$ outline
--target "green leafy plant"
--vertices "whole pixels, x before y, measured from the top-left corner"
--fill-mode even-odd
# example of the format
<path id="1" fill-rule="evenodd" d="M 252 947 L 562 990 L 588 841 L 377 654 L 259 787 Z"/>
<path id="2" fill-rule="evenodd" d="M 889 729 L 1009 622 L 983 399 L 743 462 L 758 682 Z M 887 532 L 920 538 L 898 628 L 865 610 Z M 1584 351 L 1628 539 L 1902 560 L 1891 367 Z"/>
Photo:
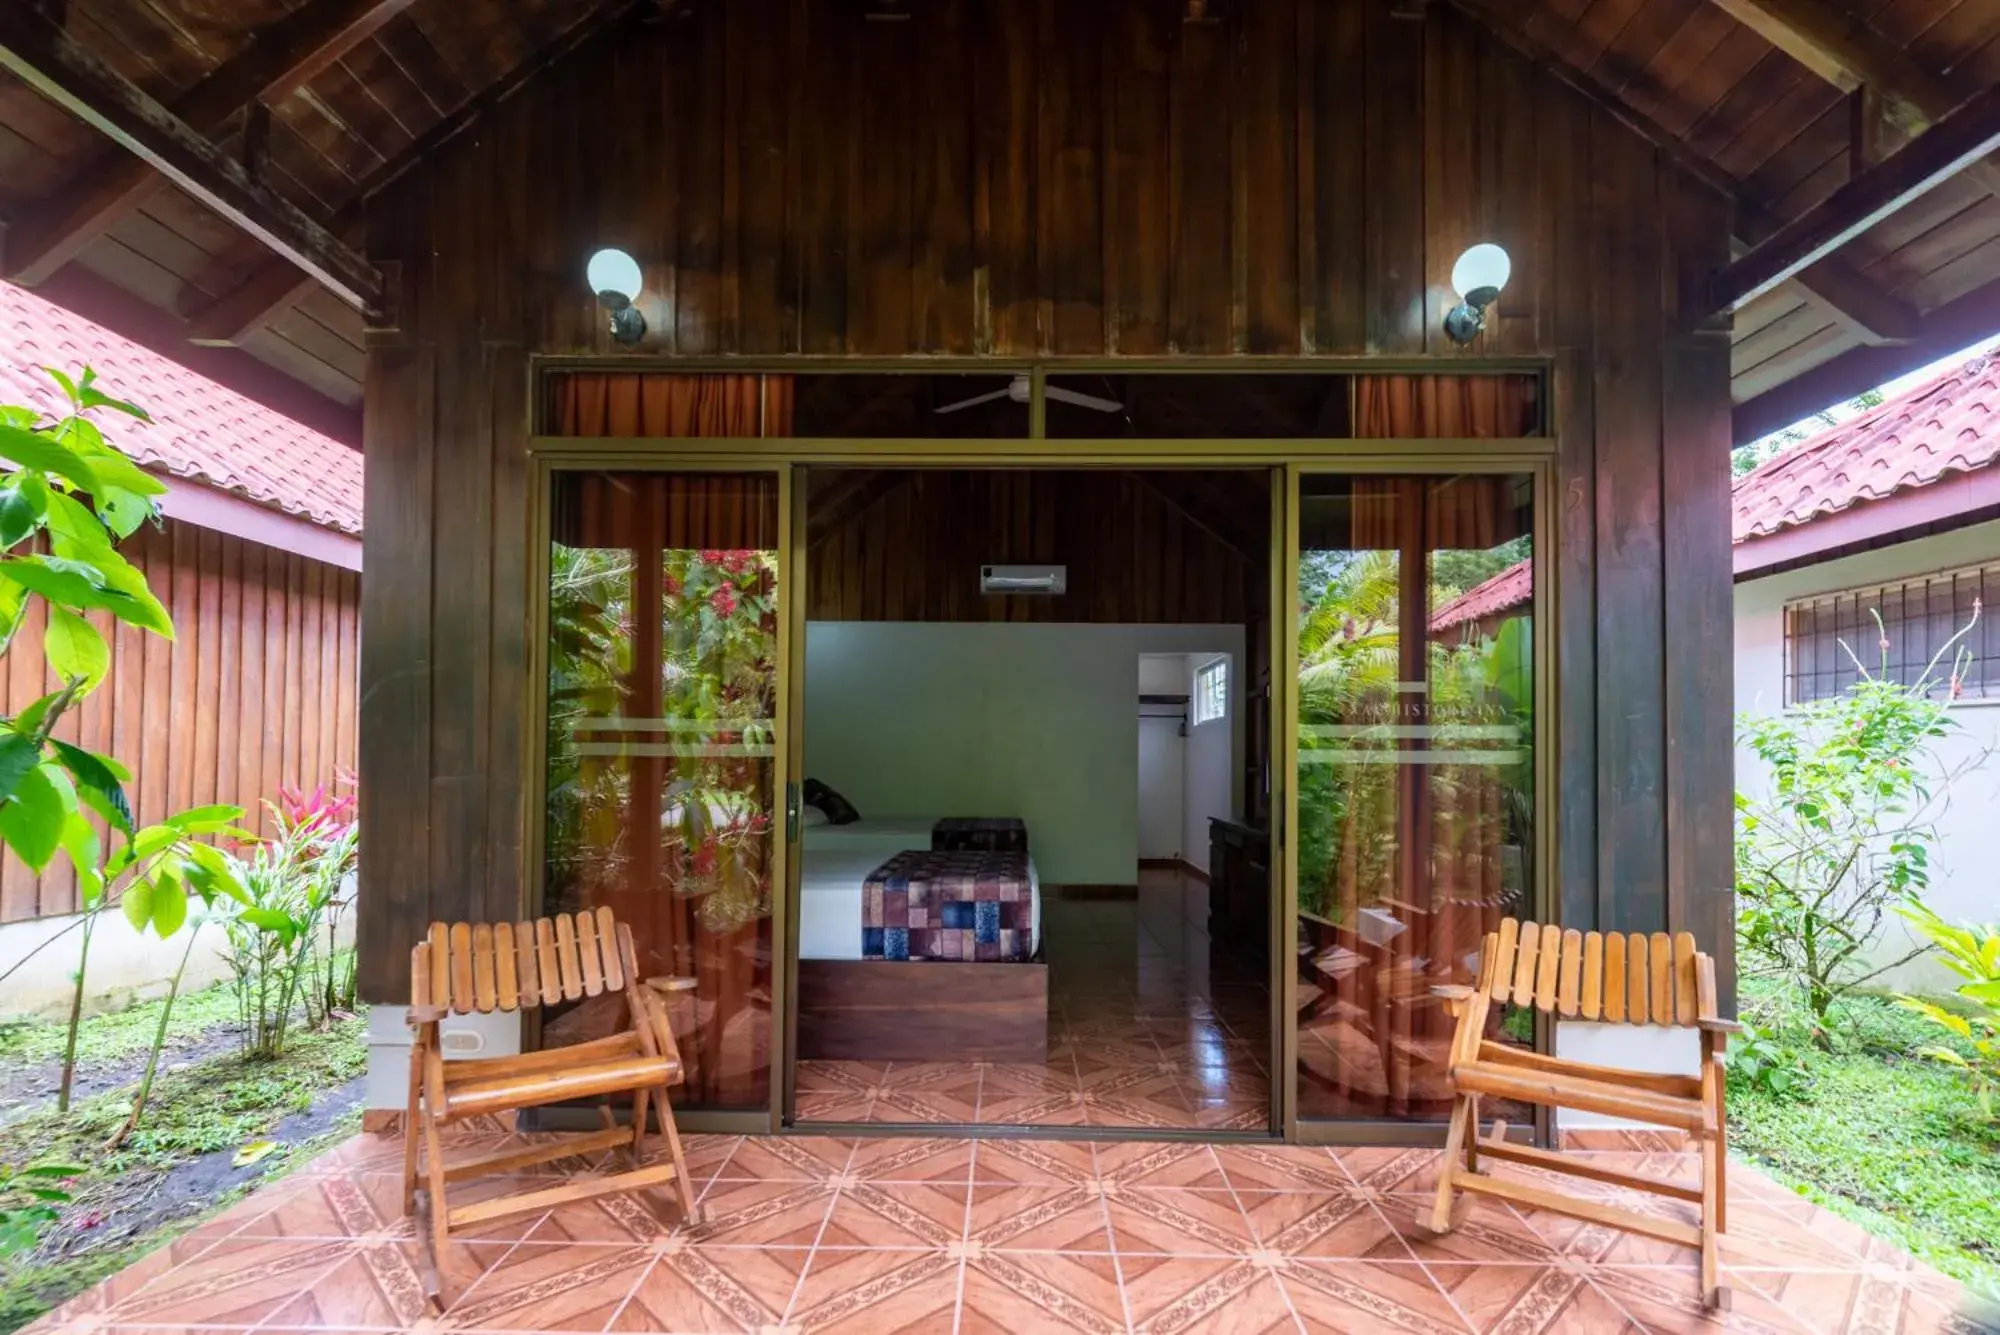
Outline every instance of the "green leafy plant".
<path id="1" fill-rule="evenodd" d="M 1949 715 L 1965 663 L 1961 643 L 1978 619 L 1974 618 L 1940 649 L 1913 684 L 1891 680 L 1885 667 L 1890 642 L 1876 619 L 1883 664 L 1872 672 L 1843 642 L 1861 677 L 1846 693 L 1772 715 L 1739 720 L 1740 739 L 1768 770 L 1768 785 L 1762 793 L 1738 792 L 1735 799 L 1739 969 L 1746 976 L 1782 983 L 1772 994 L 1792 1016 L 1773 1011 L 1761 1020 L 1801 1024 L 1818 1046 L 1830 1046 L 1829 1019 L 1841 998 L 1928 950 L 1927 944 L 1885 956 L 1879 950 L 1891 912 L 1914 901 L 1928 885 L 1930 850 L 1936 839 L 1934 813 L 1954 779 L 1985 758 L 1982 754 L 1937 777 L 1931 747 L 1955 725 Z"/>
<path id="2" fill-rule="evenodd" d="M 1782 1029 L 1745 1025 L 1745 1032 L 1732 1041 L 1727 1054 L 1727 1068 L 1730 1076 L 1771 1094 L 1781 1096 L 1794 1095 L 1799 1091 L 1805 1071 L 1804 1055 L 1788 1041 Z"/>
<path id="3" fill-rule="evenodd" d="M 302 1006 L 310 1023 L 321 1023 L 331 1011 L 339 989 L 333 980 L 337 952 L 331 924 L 343 905 L 342 888 L 356 861 L 357 831 L 351 799 L 328 800 L 322 788 L 310 800 L 286 791 L 278 803 L 267 803 L 277 833 L 252 845 L 247 856 L 231 859 L 245 896 L 223 920 L 229 944 L 224 957 L 234 976 L 245 1056 L 267 1059 L 282 1056 L 293 1022 Z"/>
<path id="4" fill-rule="evenodd" d="M 1922 903 L 1903 906 L 1901 915 L 1937 949 L 1939 959 L 1965 981 L 1956 988 L 1956 995 L 1966 1006 L 1965 1014 L 1918 997 L 1900 996 L 1899 1001 L 1960 1040 L 1961 1046 L 1933 1046 L 1922 1049 L 1922 1055 L 1958 1069 L 1974 1091 L 1988 1120 L 1995 1117 L 1995 1094 L 2000 1091 L 2000 925 L 1952 925 Z"/>
<path id="5" fill-rule="evenodd" d="M 71 1164 L 33 1164 L 18 1169 L 0 1163 L 0 1259 L 30 1249 L 36 1242 L 42 1229 L 59 1218 L 58 1207 L 71 1201 L 71 1193 L 61 1184 L 86 1172 L 84 1167 Z"/>
<path id="6" fill-rule="evenodd" d="M 99 390 L 93 369 L 76 376 L 48 371 L 67 399 L 68 412 L 53 420 L 24 405 L 0 404 L 0 456 L 15 466 L 0 482 L 0 655 L 10 649 L 36 598 L 46 606 L 43 656 L 60 686 L 0 723 L 0 841 L 39 875 L 60 851 L 75 868 L 83 915 L 58 1106 L 69 1107 L 91 939 L 99 914 L 114 901 L 136 929 L 171 939 L 188 923 L 191 898 L 203 905 L 242 893 L 223 855 L 201 839 L 234 832 L 241 809 L 222 805 L 198 808 L 140 828 L 124 791 L 131 774 L 115 760 L 56 737 L 61 720 L 106 679 L 112 659 L 104 630 L 115 621 L 170 639 L 174 630 L 167 611 L 115 545 L 157 514 L 155 500 L 166 488 L 108 443 L 90 415 L 104 410 L 147 422 L 145 411 Z M 194 939 L 190 933 L 130 1120 L 115 1142 L 137 1125 L 157 1064 L 165 1023 Z"/>

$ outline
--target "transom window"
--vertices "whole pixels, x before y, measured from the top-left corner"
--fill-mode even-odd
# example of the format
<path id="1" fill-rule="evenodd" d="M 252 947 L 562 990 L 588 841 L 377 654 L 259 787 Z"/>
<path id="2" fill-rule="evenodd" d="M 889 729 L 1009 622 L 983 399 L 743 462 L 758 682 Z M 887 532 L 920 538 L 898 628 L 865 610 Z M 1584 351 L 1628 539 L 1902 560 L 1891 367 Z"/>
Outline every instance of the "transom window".
<path id="1" fill-rule="evenodd" d="M 1219 658 L 1198 668 L 1195 677 L 1192 704 L 1192 721 L 1196 725 L 1222 720 L 1227 716 L 1228 658 Z"/>
<path id="2" fill-rule="evenodd" d="M 2000 561 L 1988 565 L 1918 577 L 1894 583 L 1824 595 L 1788 604 L 1784 612 L 1785 698 L 1788 705 L 1827 699 L 1846 691 L 1860 679 L 1863 665 L 1870 674 L 1913 686 L 1930 670 L 1936 692 L 1949 691 L 1953 660 L 1961 647 L 1971 655 L 1959 684 L 1962 698 L 2000 698 L 2000 635 L 1993 630 L 1991 607 L 1994 592 L 2000 589 Z M 1954 645 L 1946 646 L 1971 622 L 1972 630 Z"/>

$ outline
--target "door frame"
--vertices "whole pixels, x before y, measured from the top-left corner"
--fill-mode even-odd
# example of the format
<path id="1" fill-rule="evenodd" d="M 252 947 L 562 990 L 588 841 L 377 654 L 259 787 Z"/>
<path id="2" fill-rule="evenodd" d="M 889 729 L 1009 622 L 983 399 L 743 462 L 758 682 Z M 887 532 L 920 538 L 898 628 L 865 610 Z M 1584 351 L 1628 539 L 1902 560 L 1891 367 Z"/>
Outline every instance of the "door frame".
<path id="1" fill-rule="evenodd" d="M 1284 773 L 1283 846 L 1275 949 L 1286 964 L 1282 1065 L 1285 1071 L 1283 1120 L 1287 1141 L 1300 1144 L 1424 1146 L 1442 1144 L 1448 1123 L 1386 1119 L 1302 1119 L 1298 1112 L 1299 1075 L 1297 1044 L 1298 855 L 1297 844 L 1298 679 L 1295 671 L 1301 611 L 1295 593 L 1301 554 L 1299 504 L 1303 480 L 1310 476 L 1370 476 L 1527 475 L 1531 480 L 1530 556 L 1534 715 L 1534 814 L 1532 873 L 1527 887 L 1535 921 L 1555 922 L 1557 825 L 1556 788 L 1554 575 L 1556 567 L 1553 496 L 1556 459 L 1552 450 L 1499 448 L 1474 461 L 1451 463 L 1430 459 L 1357 458 L 1335 464 L 1294 462 L 1286 467 L 1283 560 L 1283 627 L 1274 665 L 1284 666 L 1284 729 L 1272 763 Z M 1549 1017 L 1537 1010 L 1534 1048 L 1544 1052 L 1551 1050 L 1555 1031 Z M 1536 1107 L 1532 1134 L 1537 1143 L 1545 1143 L 1552 1122 L 1547 1108 Z M 1506 446 L 1555 442 L 1505 442 Z"/>
<path id="2" fill-rule="evenodd" d="M 1556 545 L 1552 491 L 1559 440 L 1552 428 L 1555 367 L 1545 358 L 1002 359 L 534 357 L 530 359 L 527 591 L 529 639 L 521 880 L 524 912 L 537 913 L 545 899 L 547 599 L 550 479 L 558 471 L 769 472 L 780 479 L 779 704 L 775 789 L 790 807 L 793 782 L 802 774 L 807 571 L 806 508 L 796 483 L 809 467 L 1269 470 L 1271 502 L 1267 658 L 1272 676 L 1266 719 L 1271 852 L 1269 900 L 1272 939 L 1271 1118 L 1264 1132 L 1162 1132 L 1154 1129 L 925 1127 L 926 1134 L 1086 1139 L 1280 1140 L 1294 1144 L 1441 1144 L 1445 1124 L 1380 1121 L 1301 1122 L 1297 1116 L 1295 847 L 1296 675 L 1290 668 L 1296 634 L 1297 484 L 1306 473 L 1427 474 L 1460 472 L 1533 473 L 1536 732 L 1535 898 L 1542 916 L 1555 904 L 1554 636 Z M 1069 439 L 1042 435 L 1045 377 L 1079 370 L 1136 374 L 1535 375 L 1541 380 L 1542 434 L 1522 438 L 1436 437 Z M 913 374 L 1026 372 L 1031 378 L 1030 436 L 1005 438 L 585 437 L 545 435 L 537 429 L 548 374 L 588 370 L 666 374 Z M 771 1102 L 768 1110 L 687 1110 L 678 1120 L 690 1132 L 784 1134 L 795 1091 L 798 866 L 789 811 L 775 856 L 772 940 Z M 839 1134 L 908 1134 L 908 1126 L 841 1126 Z M 1538 1018 L 1537 1047 L 1546 1051 L 1553 1031 Z M 524 1042 L 538 1038 L 537 1017 L 529 1018 Z"/>

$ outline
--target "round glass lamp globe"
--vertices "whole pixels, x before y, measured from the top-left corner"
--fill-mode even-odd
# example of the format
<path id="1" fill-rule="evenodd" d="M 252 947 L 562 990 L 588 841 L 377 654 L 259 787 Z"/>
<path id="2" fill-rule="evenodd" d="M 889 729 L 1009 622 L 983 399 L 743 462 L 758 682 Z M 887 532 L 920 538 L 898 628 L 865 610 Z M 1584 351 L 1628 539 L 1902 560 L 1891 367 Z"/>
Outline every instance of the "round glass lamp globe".
<path id="1" fill-rule="evenodd" d="M 635 259 L 621 249 L 601 249 L 590 257 L 587 268 L 587 280 L 594 294 L 616 293 L 629 301 L 636 299 L 643 286 L 643 276 L 639 265 Z"/>
<path id="2" fill-rule="evenodd" d="M 1495 294 L 1505 286 L 1510 276 L 1511 266 L 1507 252 L 1498 244 L 1482 243 L 1467 249 L 1455 262 L 1451 279 L 1454 289 L 1462 298 L 1482 289 L 1491 289 Z"/>

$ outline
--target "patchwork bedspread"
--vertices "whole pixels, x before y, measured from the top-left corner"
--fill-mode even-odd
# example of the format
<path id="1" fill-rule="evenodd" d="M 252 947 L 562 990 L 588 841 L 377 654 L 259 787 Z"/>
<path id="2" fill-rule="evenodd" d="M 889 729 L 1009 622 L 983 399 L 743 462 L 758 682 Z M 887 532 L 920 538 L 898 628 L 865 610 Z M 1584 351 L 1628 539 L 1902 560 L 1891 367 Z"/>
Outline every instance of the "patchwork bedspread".
<path id="1" fill-rule="evenodd" d="M 959 851 L 1028 852 L 1028 840 L 1025 822 L 1018 818 L 945 818 L 937 821 L 933 827 L 931 845 L 933 851 Z"/>
<path id="2" fill-rule="evenodd" d="M 862 899 L 862 954 L 865 959 L 892 960 L 1025 962 L 1030 958 L 1033 914 L 1032 892 L 1026 855 L 1021 852 L 908 850 L 897 854 L 866 877 Z"/>

